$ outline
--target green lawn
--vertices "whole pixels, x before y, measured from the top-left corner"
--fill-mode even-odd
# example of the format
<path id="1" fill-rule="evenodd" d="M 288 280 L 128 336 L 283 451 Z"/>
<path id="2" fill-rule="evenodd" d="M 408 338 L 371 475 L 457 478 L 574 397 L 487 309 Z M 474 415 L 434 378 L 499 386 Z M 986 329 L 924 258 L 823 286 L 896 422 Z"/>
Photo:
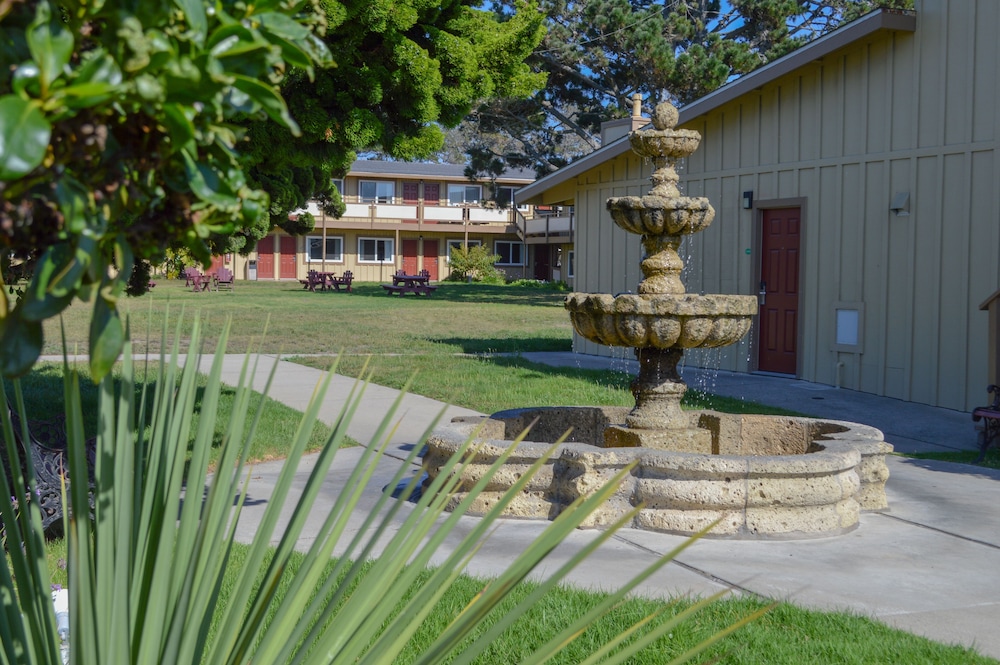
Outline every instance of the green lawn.
<path id="1" fill-rule="evenodd" d="M 304 291 L 297 282 L 238 282 L 232 292 L 194 293 L 179 280 L 159 280 L 156 287 L 143 297 L 123 299 L 121 308 L 130 315 L 134 350 L 159 349 L 164 317 L 169 315 L 172 327 L 182 313 L 188 327 L 194 313 L 201 314 L 205 339 L 215 339 L 228 318 L 233 324 L 227 348 L 230 353 L 244 352 L 259 344 L 264 352 L 291 354 L 337 353 L 386 355 L 395 353 L 552 351 L 570 349 L 571 325 L 562 305 L 564 293 L 550 290 L 444 282 L 432 297 L 388 296 L 376 283 L 355 284 L 353 293 Z M 45 322 L 45 354 L 61 354 L 60 325 L 65 325 L 68 351 L 86 350 L 91 307 L 77 301 L 60 318 Z"/>
<path id="2" fill-rule="evenodd" d="M 431 299 L 387 297 L 377 284 L 358 284 L 353 294 L 304 292 L 296 283 L 238 283 L 233 293 L 194 294 L 175 282 L 161 282 L 149 296 L 127 301 L 136 347 L 157 350 L 164 317 L 197 312 L 208 319 L 209 337 L 230 317 L 234 323 L 229 351 L 243 351 L 262 343 L 264 350 L 298 356 L 296 360 L 326 369 L 333 360 L 328 354 L 343 352 L 339 372 L 356 375 L 368 359 L 375 383 L 398 387 L 413 375 L 413 392 L 487 412 L 516 406 L 570 404 L 631 404 L 630 377 L 622 373 L 550 367 L 527 362 L 517 351 L 560 351 L 570 349 L 570 324 L 562 306 L 563 294 L 557 291 L 444 283 Z M 854 615 L 809 611 L 784 604 L 724 641 L 707 657 L 723 663 L 749 664 L 850 663 L 996 663 L 963 648 L 945 646 Z M 564 588 L 496 643 L 486 663 L 515 663 L 522 648 L 554 632 L 559 622 L 597 601 L 595 595 Z M 760 607 L 759 600 L 731 599 L 716 604 L 633 662 L 662 664 L 666 658 Z M 61 396 L 61 381 L 55 368 L 43 366 L 25 382 L 28 398 L 40 412 L 54 414 Z M 484 583 L 469 577 L 427 622 L 419 639 L 429 639 Z M 664 605 L 660 600 L 633 599 L 622 605 L 619 612 L 586 633 L 581 648 L 622 624 L 623 617 L 645 614 Z M 85 348 L 87 307 L 75 304 L 63 317 L 69 349 Z M 689 394 L 690 402 L 724 410 L 763 411 L 758 405 Z M 277 428 L 262 433 L 266 448 L 261 456 L 278 456 L 288 434 Z M 56 321 L 47 326 L 47 353 L 60 353 Z M 61 556 L 56 548 L 50 563 L 59 582 Z M 561 663 L 579 662 L 579 652 L 568 648 Z M 477 353 L 511 354 L 485 357 L 468 357 Z M 686 601 L 676 601 L 667 612 L 673 612 Z"/>

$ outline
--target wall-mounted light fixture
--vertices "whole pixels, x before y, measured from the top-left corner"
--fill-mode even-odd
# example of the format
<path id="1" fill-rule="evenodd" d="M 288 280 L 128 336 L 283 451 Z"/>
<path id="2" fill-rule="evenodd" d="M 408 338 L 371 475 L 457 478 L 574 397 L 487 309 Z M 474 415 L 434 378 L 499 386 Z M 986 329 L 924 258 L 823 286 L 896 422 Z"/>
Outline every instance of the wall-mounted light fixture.
<path id="1" fill-rule="evenodd" d="M 909 192 L 897 192 L 894 196 L 890 205 L 890 211 L 894 213 L 897 216 L 909 216 Z"/>
<path id="2" fill-rule="evenodd" d="M 742 195 L 742 205 L 743 209 L 752 209 L 753 205 L 753 190 L 744 191 Z"/>

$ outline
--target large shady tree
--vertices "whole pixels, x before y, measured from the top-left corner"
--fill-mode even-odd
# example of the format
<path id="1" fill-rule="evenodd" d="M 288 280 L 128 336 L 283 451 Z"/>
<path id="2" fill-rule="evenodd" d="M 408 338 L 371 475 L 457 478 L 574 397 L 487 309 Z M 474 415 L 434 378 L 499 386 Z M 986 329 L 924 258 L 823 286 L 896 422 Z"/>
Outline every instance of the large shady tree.
<path id="1" fill-rule="evenodd" d="M 514 0 L 503 14 L 479 9 L 479 0 L 321 0 L 326 23 L 325 41 L 337 66 L 318 71 L 313 80 L 303 72 L 293 72 L 282 85 L 282 93 L 302 131 L 297 136 L 279 122 L 255 123 L 249 127 L 249 140 L 241 148 L 250 179 L 270 194 L 272 221 L 290 232 L 308 232 L 311 227 L 297 227 L 288 214 L 312 199 L 327 203 L 327 212 L 338 216 L 344 211 L 330 178 L 343 178 L 358 152 L 376 152 L 394 160 L 424 160 L 441 149 L 444 133 L 442 129 L 457 126 L 478 101 L 496 98 L 527 99 L 545 84 L 545 73 L 534 71 L 524 62 L 544 36 L 544 16 L 532 2 Z"/>
<path id="2" fill-rule="evenodd" d="M 77 297 L 94 301 L 89 353 L 94 380 L 104 376 L 122 349 L 126 331 L 116 309 L 137 263 L 160 260 L 167 248 L 184 249 L 204 264 L 215 250 L 247 251 L 292 209 L 314 196 L 336 206 L 329 175 L 343 172 L 358 149 L 378 149 L 400 159 L 428 155 L 441 146 L 439 123 L 456 125 L 476 100 L 493 95 L 526 96 L 544 80 L 520 62 L 541 39 L 541 16 L 527 5 L 504 17 L 473 8 L 470 1 L 432 2 L 425 0 L 299 0 L 134 2 L 127 0 L 0 0 L 0 287 L 0 374 L 16 377 L 29 369 L 41 353 L 43 321 L 58 314 Z M 26 287 L 13 288 L 21 277 L 29 280 Z"/>

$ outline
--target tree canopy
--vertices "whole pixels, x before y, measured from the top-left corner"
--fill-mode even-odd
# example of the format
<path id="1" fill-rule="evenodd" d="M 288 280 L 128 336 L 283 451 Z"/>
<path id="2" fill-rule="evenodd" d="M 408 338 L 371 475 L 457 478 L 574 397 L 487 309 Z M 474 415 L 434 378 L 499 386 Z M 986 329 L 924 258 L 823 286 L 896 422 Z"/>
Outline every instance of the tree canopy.
<path id="1" fill-rule="evenodd" d="M 548 74 L 548 85 L 530 98 L 484 100 L 452 139 L 468 153 L 474 173 L 491 173 L 504 166 L 533 167 L 541 177 L 600 146 L 600 123 L 630 115 L 632 94 L 640 93 L 651 108 L 664 98 L 681 105 L 704 95 L 726 83 L 877 7 L 912 7 L 910 0 L 539 0 L 546 17 L 547 35 L 527 60 L 537 73 Z M 505 0 L 493 3 L 500 14 L 510 10 Z"/>
<path id="2" fill-rule="evenodd" d="M 399 160 L 428 156 L 441 146 L 441 125 L 457 125 L 476 101 L 492 96 L 527 97 L 545 78 L 522 63 L 542 37 L 542 16 L 527 2 L 512 4 L 517 13 L 498 14 L 478 9 L 469 0 L 255 0 L 170 0 L 161 3 L 126 0 L 0 0 L 0 288 L 0 373 L 14 377 L 28 370 L 42 351 L 42 321 L 57 315 L 77 297 L 94 303 L 90 350 L 92 376 L 99 381 L 120 353 L 126 332 L 116 309 L 137 263 L 160 260 L 168 249 L 184 249 L 205 265 L 213 251 L 249 251 L 277 220 L 313 197 L 335 212 L 342 204 L 330 185 L 330 175 L 344 174 L 356 150 L 376 148 Z"/>
<path id="3" fill-rule="evenodd" d="M 391 159 L 416 160 L 433 156 L 443 146 L 443 127 L 456 127 L 479 101 L 496 97 L 512 99 L 528 98 L 545 83 L 545 72 L 534 71 L 523 61 L 542 40 L 544 15 L 533 4 L 520 0 L 510 3 L 509 12 L 497 13 L 475 8 L 481 3 L 469 0 L 430 1 L 426 0 L 320 0 L 326 23 L 325 41 L 337 66 L 317 72 L 315 81 L 296 71 L 282 84 L 282 92 L 303 133 L 296 137 L 278 122 L 254 123 L 249 128 L 249 139 L 241 149 L 251 179 L 271 194 L 271 214 L 275 224 L 281 225 L 288 215 L 311 199 L 326 201 L 332 214 L 343 213 L 330 179 L 344 176 L 358 152 L 376 151 Z"/>

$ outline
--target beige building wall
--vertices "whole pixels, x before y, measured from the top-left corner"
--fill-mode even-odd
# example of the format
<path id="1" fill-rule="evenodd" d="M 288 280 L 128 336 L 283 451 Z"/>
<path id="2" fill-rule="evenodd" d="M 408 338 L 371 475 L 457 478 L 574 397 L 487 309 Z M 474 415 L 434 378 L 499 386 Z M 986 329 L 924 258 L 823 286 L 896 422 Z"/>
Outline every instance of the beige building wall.
<path id="1" fill-rule="evenodd" d="M 755 294 L 759 278 L 759 229 L 762 209 L 794 203 L 802 205 L 797 374 L 800 378 L 964 411 L 987 400 L 988 315 L 978 307 L 1000 284 L 1000 167 L 997 163 L 998 111 L 1000 1 L 992 0 L 916 0 L 916 32 L 880 32 L 800 68 L 684 124 L 703 133 L 702 145 L 680 170 L 686 195 L 708 196 L 718 213 L 710 229 L 687 240 L 680 253 L 688 263 L 683 278 L 690 292 Z M 650 167 L 630 155 L 611 160 L 577 179 L 581 217 L 577 247 L 577 290 L 598 292 L 634 290 L 640 276 L 638 238 L 617 230 L 604 208 L 607 196 L 645 193 Z M 835 350 L 836 303 L 860 305 L 862 326 L 859 352 Z M 729 351 L 691 354 L 691 362 L 737 370 L 753 369 L 757 350 L 753 340 Z M 893 198 L 908 193 L 908 215 L 889 211 Z M 578 339 L 577 350 L 588 353 L 614 353 Z M 744 191 L 753 191 L 754 210 L 741 209 Z"/>

